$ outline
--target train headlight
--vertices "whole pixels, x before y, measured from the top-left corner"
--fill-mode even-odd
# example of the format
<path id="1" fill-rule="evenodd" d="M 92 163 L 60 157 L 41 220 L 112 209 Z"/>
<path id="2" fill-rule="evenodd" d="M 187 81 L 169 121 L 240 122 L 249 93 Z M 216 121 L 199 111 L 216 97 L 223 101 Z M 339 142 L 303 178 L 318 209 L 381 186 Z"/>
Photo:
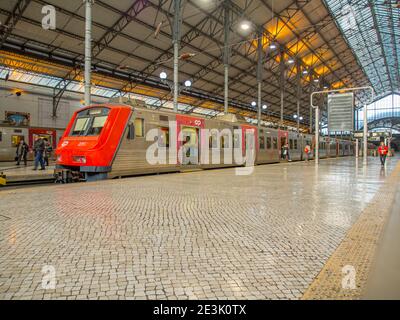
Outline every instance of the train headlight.
<path id="1" fill-rule="evenodd" d="M 73 156 L 72 159 L 73 161 L 78 163 L 85 164 L 86 162 L 86 157 L 84 156 Z"/>

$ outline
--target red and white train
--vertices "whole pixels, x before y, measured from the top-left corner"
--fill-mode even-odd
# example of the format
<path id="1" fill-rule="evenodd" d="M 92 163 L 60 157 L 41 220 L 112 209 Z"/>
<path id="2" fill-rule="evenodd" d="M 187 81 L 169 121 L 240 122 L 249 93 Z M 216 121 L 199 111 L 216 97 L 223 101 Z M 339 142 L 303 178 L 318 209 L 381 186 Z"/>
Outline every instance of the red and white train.
<path id="1" fill-rule="evenodd" d="M 236 162 L 224 161 L 234 156 L 228 153 L 234 153 L 237 147 L 244 157 L 249 148 L 255 151 L 255 164 L 275 163 L 281 161 L 281 147 L 288 142 L 291 160 L 305 160 L 304 148 L 306 144 L 311 145 L 314 152 L 314 136 L 263 127 L 259 129 L 243 121 L 238 121 L 234 115 L 226 115 L 212 119 L 175 113 L 171 111 L 164 111 L 118 104 L 105 104 L 88 106 L 75 112 L 59 142 L 56 152 L 57 160 L 55 174 L 58 182 L 87 181 L 152 173 L 184 171 L 190 169 L 205 169 L 238 166 Z M 319 146 L 320 158 L 353 155 L 355 150 L 353 141 L 321 137 Z M 155 144 L 167 153 L 167 161 L 156 163 L 149 161 L 148 150 Z M 220 153 L 220 161 L 216 163 L 207 158 L 205 162 L 203 153 L 204 147 L 212 151 L 206 157 L 213 155 L 213 150 Z M 182 151 L 190 160 L 182 162 Z M 206 129 L 212 130 L 205 136 Z M 171 123 L 176 123 L 172 131 Z M 153 136 L 149 139 L 149 130 Z M 255 146 L 250 141 L 256 141 Z"/>

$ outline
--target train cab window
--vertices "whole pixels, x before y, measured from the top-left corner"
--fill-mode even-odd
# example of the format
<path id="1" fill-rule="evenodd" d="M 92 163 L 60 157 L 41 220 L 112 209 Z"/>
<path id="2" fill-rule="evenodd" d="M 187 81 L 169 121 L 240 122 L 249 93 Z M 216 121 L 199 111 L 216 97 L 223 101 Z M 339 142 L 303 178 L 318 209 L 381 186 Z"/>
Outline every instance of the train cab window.
<path id="1" fill-rule="evenodd" d="M 273 149 L 278 149 L 278 141 L 277 137 L 273 137 Z"/>
<path id="2" fill-rule="evenodd" d="M 77 118 L 76 122 L 71 134 L 73 136 L 77 136 L 82 135 L 86 132 L 90 119 L 89 117 L 84 117 L 86 118 Z"/>
<path id="3" fill-rule="evenodd" d="M 135 130 L 135 136 L 138 137 L 144 137 L 144 119 L 138 118 L 136 118 L 134 122 Z"/>
<path id="4" fill-rule="evenodd" d="M 267 137 L 267 149 L 271 149 L 272 147 L 272 142 L 271 137 Z"/>
<path id="5" fill-rule="evenodd" d="M 102 108 L 91 108 L 83 110 L 77 113 L 77 117 L 74 125 L 72 130 L 70 134 L 71 136 L 98 135 L 100 134 L 105 124 L 108 117 L 109 108 Z"/>
<path id="6" fill-rule="evenodd" d="M 265 138 L 264 136 L 260 136 L 259 139 L 259 148 L 261 149 L 265 149 Z"/>
<path id="7" fill-rule="evenodd" d="M 94 136 L 99 135 L 108 117 L 109 116 L 97 116 L 93 118 L 92 124 L 89 129 L 87 135 Z"/>

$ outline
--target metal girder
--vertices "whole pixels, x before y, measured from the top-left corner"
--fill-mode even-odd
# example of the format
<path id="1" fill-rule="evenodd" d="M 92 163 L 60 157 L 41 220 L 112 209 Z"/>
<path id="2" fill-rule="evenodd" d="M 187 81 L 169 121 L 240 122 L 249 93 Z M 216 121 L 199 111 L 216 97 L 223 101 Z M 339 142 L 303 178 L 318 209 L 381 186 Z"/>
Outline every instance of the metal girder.
<path id="1" fill-rule="evenodd" d="M 7 20 L 5 22 L 1 27 L 0 25 L 0 29 L 2 28 L 4 29 L 0 39 L 0 48 L 2 48 L 4 43 L 21 17 L 31 1 L 32 0 L 18 0 L 12 11 L 8 16 Z"/>
<path id="2" fill-rule="evenodd" d="M 135 17 L 143 11 L 148 5 L 148 0 L 135 0 L 129 8 L 103 35 L 94 45 L 92 49 L 92 55 L 93 59 L 97 57 L 104 49 L 108 47 L 113 40 L 120 34 L 133 19 Z"/>
<path id="3" fill-rule="evenodd" d="M 59 103 L 61 99 L 69 84 L 70 84 L 82 73 L 82 69 L 78 66 L 70 70 L 64 78 L 64 79 L 59 82 L 55 87 L 53 91 L 54 92 L 53 97 L 53 110 L 52 108 L 53 113 L 52 115 L 53 117 L 57 117 L 57 111 Z M 56 90 L 59 89 L 58 91 Z"/>

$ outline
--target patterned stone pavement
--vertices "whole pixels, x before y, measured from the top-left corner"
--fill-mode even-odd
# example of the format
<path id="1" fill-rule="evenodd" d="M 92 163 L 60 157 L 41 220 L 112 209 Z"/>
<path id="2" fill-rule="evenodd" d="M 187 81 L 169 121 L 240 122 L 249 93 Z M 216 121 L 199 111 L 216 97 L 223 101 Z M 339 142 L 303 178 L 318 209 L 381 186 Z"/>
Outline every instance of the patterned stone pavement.
<path id="1" fill-rule="evenodd" d="M 397 159 L 388 159 L 386 170 L 381 170 L 378 159 L 372 159 L 367 170 L 353 158 L 322 160 L 318 169 L 313 163 L 294 163 L 258 166 L 252 176 L 235 176 L 235 169 L 226 169 L 187 173 L 149 176 L 82 184 L 60 185 L 0 191 L 0 299 L 242 299 L 300 299 L 364 209 L 370 202 L 395 167 Z M 53 270 L 55 275 L 55 289 L 51 288 Z"/>

